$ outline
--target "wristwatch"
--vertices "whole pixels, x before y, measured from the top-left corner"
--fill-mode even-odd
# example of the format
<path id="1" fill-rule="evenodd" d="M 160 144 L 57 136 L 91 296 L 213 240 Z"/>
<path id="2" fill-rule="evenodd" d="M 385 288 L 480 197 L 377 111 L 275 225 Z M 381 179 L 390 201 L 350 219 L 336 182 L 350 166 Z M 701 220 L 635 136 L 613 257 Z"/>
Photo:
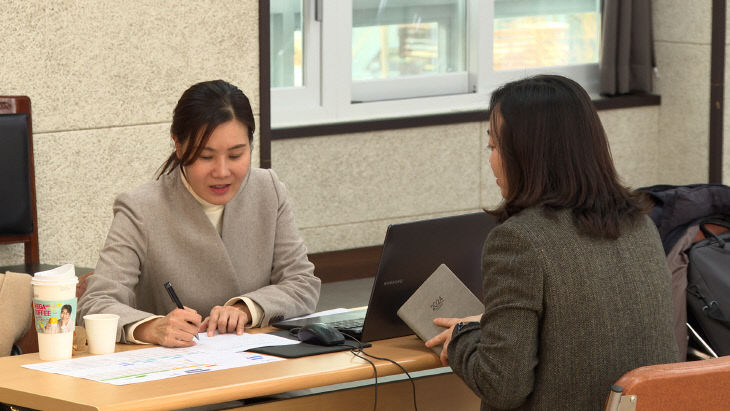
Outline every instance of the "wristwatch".
<path id="1" fill-rule="evenodd" d="M 473 321 L 471 322 L 458 322 L 455 327 L 457 333 L 461 332 L 463 328 L 470 324 L 478 323 Z"/>

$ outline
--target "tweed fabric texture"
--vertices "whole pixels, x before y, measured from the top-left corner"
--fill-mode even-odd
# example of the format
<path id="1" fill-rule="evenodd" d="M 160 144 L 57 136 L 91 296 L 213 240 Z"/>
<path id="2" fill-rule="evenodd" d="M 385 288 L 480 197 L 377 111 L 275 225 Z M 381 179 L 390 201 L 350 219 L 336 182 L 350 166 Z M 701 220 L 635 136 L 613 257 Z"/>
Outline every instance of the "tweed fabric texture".
<path id="1" fill-rule="evenodd" d="M 635 225 L 623 227 L 621 236 L 615 240 L 592 238 L 578 232 L 569 209 L 549 215 L 536 206 L 513 216 L 492 231 L 485 242 L 483 253 L 483 291 L 484 313 L 479 325 L 475 324 L 454 333 L 448 351 L 451 367 L 482 400 L 482 409 L 559 410 L 601 410 L 611 385 L 626 372 L 639 366 L 678 361 L 678 352 L 672 329 L 671 277 L 656 228 L 648 217 L 642 217 Z"/>

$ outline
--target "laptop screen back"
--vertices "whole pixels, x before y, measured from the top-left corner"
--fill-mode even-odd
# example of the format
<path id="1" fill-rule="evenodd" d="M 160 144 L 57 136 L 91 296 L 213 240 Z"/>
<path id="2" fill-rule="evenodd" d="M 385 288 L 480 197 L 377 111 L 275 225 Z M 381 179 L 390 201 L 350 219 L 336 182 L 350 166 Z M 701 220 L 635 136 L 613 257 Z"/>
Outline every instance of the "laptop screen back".
<path id="1" fill-rule="evenodd" d="M 377 274 L 372 289 L 362 333 L 362 341 L 372 341 L 412 334 L 411 330 L 396 314 L 399 308 L 440 264 L 446 264 L 475 295 L 481 300 L 482 291 L 481 260 L 482 247 L 488 233 L 496 224 L 495 218 L 483 212 L 390 225 L 387 231 Z"/>

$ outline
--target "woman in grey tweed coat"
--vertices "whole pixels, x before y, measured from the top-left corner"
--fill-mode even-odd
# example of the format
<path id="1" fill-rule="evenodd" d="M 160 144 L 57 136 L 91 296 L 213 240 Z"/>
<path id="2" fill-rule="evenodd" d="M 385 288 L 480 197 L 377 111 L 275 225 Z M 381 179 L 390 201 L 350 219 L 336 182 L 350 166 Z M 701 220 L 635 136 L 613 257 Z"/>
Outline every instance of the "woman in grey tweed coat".
<path id="1" fill-rule="evenodd" d="M 505 201 L 494 212 L 502 223 L 488 234 L 483 251 L 483 314 L 462 319 L 436 319 L 437 324 L 449 328 L 427 343 L 428 347 L 444 343 L 442 358 L 482 400 L 482 409 L 567 410 L 601 410 L 611 384 L 627 371 L 640 366 L 678 361 L 678 353 L 672 330 L 671 278 L 657 231 L 645 212 L 647 207 L 639 196 L 621 185 L 613 165 L 606 136 L 589 96 L 577 83 L 564 77 L 543 75 L 506 84 L 492 94 L 490 108 L 490 163 Z"/>

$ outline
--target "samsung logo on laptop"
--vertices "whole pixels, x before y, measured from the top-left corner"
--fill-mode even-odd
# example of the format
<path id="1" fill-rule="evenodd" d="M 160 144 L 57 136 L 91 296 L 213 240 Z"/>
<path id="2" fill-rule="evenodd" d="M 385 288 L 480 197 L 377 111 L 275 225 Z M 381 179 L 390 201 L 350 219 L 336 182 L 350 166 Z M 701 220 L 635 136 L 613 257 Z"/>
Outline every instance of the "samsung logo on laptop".
<path id="1" fill-rule="evenodd" d="M 440 309 L 443 305 L 444 301 L 444 297 L 440 296 L 431 304 L 432 311 L 436 311 Z"/>
<path id="2" fill-rule="evenodd" d="M 387 281 L 383 282 L 384 287 L 385 286 L 389 286 L 403 284 L 405 280 L 401 279 L 397 279 L 395 280 Z"/>

